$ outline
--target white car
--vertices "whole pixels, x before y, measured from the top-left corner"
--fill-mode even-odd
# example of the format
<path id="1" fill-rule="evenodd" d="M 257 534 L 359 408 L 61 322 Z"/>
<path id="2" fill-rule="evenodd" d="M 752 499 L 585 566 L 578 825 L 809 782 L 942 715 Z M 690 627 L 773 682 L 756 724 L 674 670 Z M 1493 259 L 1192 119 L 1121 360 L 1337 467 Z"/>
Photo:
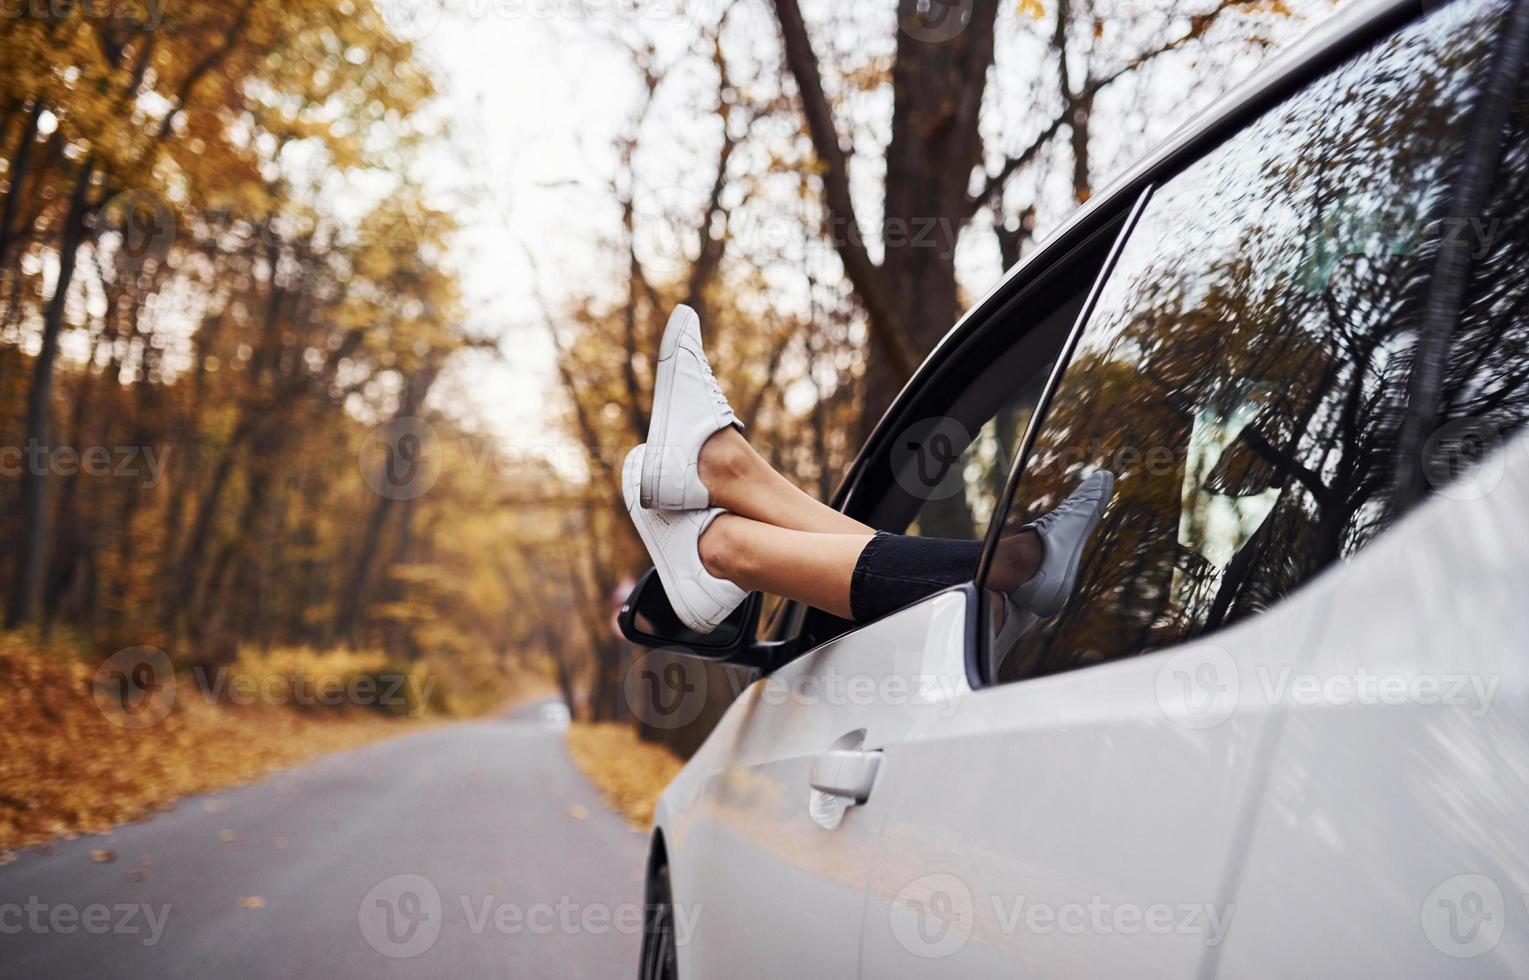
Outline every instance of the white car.
<path id="1" fill-rule="evenodd" d="M 651 573 L 621 615 L 626 635 L 649 646 L 688 649 L 665 682 L 704 687 L 703 659 L 739 664 L 756 673 L 660 801 L 652 831 L 644 978 L 1529 976 L 1529 442 L 1519 431 L 1529 419 L 1529 1 L 1461 0 L 1355 7 L 1088 204 L 967 314 L 923 365 L 864 448 L 835 504 L 879 529 L 995 541 L 1000 530 L 1056 505 L 1083 476 L 1107 468 L 1118 480 L 1065 611 L 1000 644 L 1006 599 L 976 580 L 859 626 L 787 603 L 762 625 L 755 595 L 713 636 L 690 636 L 675 622 Z"/>

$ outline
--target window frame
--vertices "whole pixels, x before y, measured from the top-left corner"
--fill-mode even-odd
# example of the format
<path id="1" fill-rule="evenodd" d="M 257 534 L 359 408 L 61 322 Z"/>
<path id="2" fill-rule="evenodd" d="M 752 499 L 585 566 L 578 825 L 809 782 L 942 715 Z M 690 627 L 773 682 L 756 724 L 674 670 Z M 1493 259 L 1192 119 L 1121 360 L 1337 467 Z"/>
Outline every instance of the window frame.
<path id="1" fill-rule="evenodd" d="M 1070 366 L 1085 328 L 1094 315 L 1101 295 L 1152 196 L 1154 185 L 1148 184 L 1137 193 L 1103 264 L 1093 282 L 1022 437 L 1002 494 L 984 538 L 984 543 L 974 580 L 979 600 L 985 595 L 984 583 L 989 572 L 1001 531 L 1013 504 L 1014 495 L 1037 437 L 1065 373 Z M 974 615 L 976 644 L 968 658 L 967 673 L 974 689 L 992 685 L 987 668 L 989 658 L 989 602 L 979 601 Z"/>

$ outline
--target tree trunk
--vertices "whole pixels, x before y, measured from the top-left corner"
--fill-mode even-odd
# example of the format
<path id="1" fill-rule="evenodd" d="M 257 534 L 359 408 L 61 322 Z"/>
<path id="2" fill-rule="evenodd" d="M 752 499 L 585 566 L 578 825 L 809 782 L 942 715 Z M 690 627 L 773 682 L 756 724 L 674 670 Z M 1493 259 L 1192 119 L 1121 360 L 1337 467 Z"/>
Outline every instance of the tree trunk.
<path id="1" fill-rule="evenodd" d="M 335 640 L 347 644 L 351 642 L 357 620 L 361 617 L 376 557 L 388 518 L 398 500 L 392 495 L 377 493 L 364 530 L 360 547 L 337 608 L 333 631 Z M 392 422 L 397 423 L 417 415 L 438 374 L 436 367 L 427 367 L 409 379 Z"/>
<path id="2" fill-rule="evenodd" d="M 1092 184 L 1090 150 L 1090 125 L 1093 108 L 1094 96 L 1092 92 L 1086 92 L 1074 100 L 1070 120 L 1070 139 L 1073 161 L 1073 191 L 1075 201 L 1079 204 L 1085 203 L 1092 197 Z"/>
<path id="3" fill-rule="evenodd" d="M 82 559 L 87 551 L 94 551 L 95 536 L 92 529 L 80 527 L 78 500 L 85 480 L 78 471 L 63 482 L 55 517 L 55 536 L 52 561 L 46 577 L 42 605 L 42 631 L 45 638 L 49 636 L 55 616 L 83 563 Z M 89 439 L 88 433 L 97 386 L 93 365 L 105 332 L 104 328 L 92 336 L 86 369 L 79 380 L 75 397 L 75 408 L 64 443 L 79 452 Z M 112 301 L 108 298 L 108 324 Z"/>
<path id="4" fill-rule="evenodd" d="M 921 360 L 952 325 L 960 312 L 955 266 L 955 244 L 970 212 L 968 187 L 981 155 L 979 120 L 989 70 L 993 63 L 997 0 L 934 4 L 947 20 L 966 13 L 965 23 L 925 21 L 924 0 L 898 0 L 899 29 L 892 75 L 893 101 L 892 135 L 886 152 L 881 265 L 870 262 L 849 192 L 848 163 L 823 87 L 820 70 L 796 0 L 775 0 L 786 60 L 797 85 L 811 138 L 823 172 L 829 236 L 871 321 L 860 434 L 868 434 Z"/>
<path id="5" fill-rule="evenodd" d="M 885 212 L 883 221 L 884 265 L 891 304 L 902 313 L 908 346 L 918 358 L 924 358 L 960 315 L 954 248 L 968 212 L 968 187 L 981 150 L 978 122 L 988 69 L 992 64 L 997 0 L 972 3 L 969 23 L 951 39 L 937 42 L 917 29 L 919 0 L 900 0 L 898 41 L 892 75 L 893 103 L 892 136 L 886 152 Z M 870 351 L 860 434 L 868 435 L 908 379 L 875 348 Z"/>
<path id="6" fill-rule="evenodd" d="M 165 632 L 173 637 L 183 617 L 194 601 L 198 576 L 212 533 L 212 525 L 225 488 L 233 471 L 234 461 L 250 431 L 250 420 L 247 415 L 230 438 L 197 507 L 191 533 L 179 560 L 173 589 L 167 593 L 162 619 Z"/>
<path id="7" fill-rule="evenodd" d="M 0 212 L 0 270 L 5 267 L 11 244 L 16 215 L 22 195 L 23 186 L 28 170 L 40 115 L 43 110 L 41 100 L 36 100 L 23 125 L 15 157 L 7 175 L 9 184 L 3 208 Z"/>
<path id="8" fill-rule="evenodd" d="M 54 364 L 56 360 L 68 296 L 86 229 L 86 218 L 91 207 L 89 191 L 94 170 L 93 162 L 86 160 L 72 193 L 60 244 L 57 284 L 45 315 L 41 350 L 34 364 L 32 384 L 28 396 L 23 448 L 47 447 Z M 45 573 L 47 465 L 26 465 L 21 488 L 22 541 L 18 554 L 18 564 L 5 626 L 13 629 L 31 621 L 35 615 Z"/>

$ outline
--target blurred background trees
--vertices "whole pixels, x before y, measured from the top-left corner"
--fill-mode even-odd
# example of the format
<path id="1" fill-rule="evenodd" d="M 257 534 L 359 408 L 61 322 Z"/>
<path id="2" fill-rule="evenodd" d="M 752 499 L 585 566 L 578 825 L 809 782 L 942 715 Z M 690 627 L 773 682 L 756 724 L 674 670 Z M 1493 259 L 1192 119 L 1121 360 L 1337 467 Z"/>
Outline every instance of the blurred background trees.
<path id="1" fill-rule="evenodd" d="M 456 426 L 427 404 L 432 386 L 454 353 L 482 342 L 464 333 L 457 280 L 446 258 L 454 223 L 419 187 L 414 164 L 422 144 L 447 136 L 427 117 L 435 82 L 370 3 L 242 1 L 228 4 L 56 3 L 8 19 L 0 46 L 0 340 L 0 442 L 3 458 L 5 626 L 66 632 L 95 653 L 146 642 L 166 648 L 182 664 L 232 658 L 239 645 L 369 645 L 405 658 L 440 657 L 459 675 L 483 674 L 529 633 L 503 612 L 515 599 L 487 542 L 514 540 L 518 529 L 494 516 L 502 490 L 486 475 L 457 465 L 436 486 L 379 483 L 374 468 L 389 463 L 441 469 Z M 408 460 L 388 427 L 417 421 L 429 443 Z M 471 549 L 458 539 L 463 522 L 490 521 Z M 382 461 L 368 456 L 368 431 L 381 424 L 384 445 Z"/>
<path id="2" fill-rule="evenodd" d="M 556 392 L 537 432 L 502 433 L 460 409 L 452 394 L 473 357 L 523 358 L 509 323 L 472 332 L 455 261 L 459 211 L 431 185 L 430 151 L 454 144 L 430 62 L 397 31 L 401 0 L 94 1 L 55 0 L 7 18 L 0 43 L 0 487 L 0 591 L 7 628 L 67 639 L 92 656 L 137 644 L 162 645 L 181 664 L 228 661 L 243 647 L 354 648 L 437 665 L 459 707 L 490 705 L 522 664 L 545 672 L 582 717 L 632 718 L 623 680 L 635 654 L 612 629 L 620 596 L 647 564 L 620 504 L 619 464 L 646 432 L 657 337 L 676 302 L 699 310 L 717 373 L 759 449 L 801 486 L 829 498 L 864 436 L 923 357 L 972 301 L 1074 208 L 1326 6 L 1325 0 L 1173 0 L 1144 7 L 1115 0 L 900 0 L 854 5 L 804 0 L 712 0 L 605 16 L 593 5 L 575 27 L 629 67 L 631 98 L 603 180 L 574 190 L 606 219 L 602 236 L 578 243 L 581 269 L 548 276 L 537 242 L 524 248 Z M 719 669 L 698 722 L 664 737 L 683 750 L 695 745 L 740 681 Z"/>

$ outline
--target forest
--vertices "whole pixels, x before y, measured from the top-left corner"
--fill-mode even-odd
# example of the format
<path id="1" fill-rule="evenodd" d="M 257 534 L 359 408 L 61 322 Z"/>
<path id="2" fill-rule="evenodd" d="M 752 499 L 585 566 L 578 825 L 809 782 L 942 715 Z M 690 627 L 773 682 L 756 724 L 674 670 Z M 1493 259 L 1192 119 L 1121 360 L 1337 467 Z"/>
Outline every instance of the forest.
<path id="1" fill-rule="evenodd" d="M 757 446 L 792 480 L 829 498 L 868 429 L 958 314 L 1074 208 L 1326 6 L 1267 0 L 1187 0 L 1150 9 L 1102 0 L 835 5 L 787 0 L 666 5 L 664 17 L 589 18 L 581 24 L 636 81 L 604 186 L 583 189 L 608 220 L 605 233 L 582 244 L 581 286 L 534 271 L 535 322 L 484 326 L 465 300 L 456 255 L 461 213 L 430 185 L 428 155 L 466 139 L 443 110 L 441 72 L 400 26 L 396 2 L 61 0 L 6 8 L 0 51 L 0 516 L 4 659 L 13 672 L 68 686 L 123 650 L 156 650 L 179 678 L 223 670 L 429 676 L 427 712 L 463 716 L 491 710 L 528 682 L 558 689 L 579 719 L 633 723 L 683 756 L 695 747 L 738 688 L 738 675 L 710 667 L 705 710 L 684 729 L 653 728 L 623 679 L 639 655 L 611 629 L 615 605 L 646 563 L 619 503 L 617 464 L 646 431 L 655 342 L 674 303 L 699 310 L 723 382 Z M 475 363 L 519 358 L 514 331 L 531 328 L 551 341 L 554 398 L 530 443 L 571 453 L 527 453 L 455 406 L 450 390 Z"/>

